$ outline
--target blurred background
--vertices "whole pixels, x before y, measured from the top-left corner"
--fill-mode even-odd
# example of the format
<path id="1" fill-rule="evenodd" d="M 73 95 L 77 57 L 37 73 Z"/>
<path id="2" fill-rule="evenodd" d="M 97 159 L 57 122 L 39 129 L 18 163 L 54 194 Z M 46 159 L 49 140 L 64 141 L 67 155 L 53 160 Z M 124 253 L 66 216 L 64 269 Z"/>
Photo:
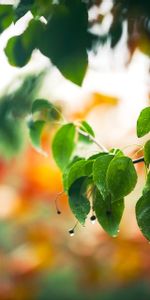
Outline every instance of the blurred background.
<path id="1" fill-rule="evenodd" d="M 22 31 L 26 23 L 31 18 L 29 13 L 23 19 L 3 32 L 0 37 L 0 300 L 11 300 L 90 299 L 114 300 L 127 299 L 145 300 L 150 298 L 150 289 L 149 285 L 150 275 L 150 245 L 142 236 L 137 226 L 135 218 L 135 204 L 141 193 L 145 177 L 145 171 L 142 162 L 136 166 L 139 176 L 137 187 L 125 201 L 125 212 L 121 224 L 119 237 L 111 238 L 103 231 L 97 223 L 92 224 L 87 220 L 85 227 L 78 226 L 73 237 L 69 237 L 68 230 L 74 226 L 76 222 L 69 208 L 65 194 L 61 194 L 58 199 L 58 206 L 62 213 L 57 216 L 55 204 L 56 196 L 63 190 L 61 174 L 52 157 L 51 148 L 51 141 L 59 125 L 55 121 L 45 128 L 42 138 L 43 149 L 49 154 L 45 157 L 33 148 L 30 141 L 26 120 L 22 118 L 35 98 L 45 98 L 54 103 L 60 108 L 66 120 L 71 121 L 86 119 L 96 132 L 96 138 L 107 148 L 119 147 L 132 158 L 136 158 L 142 154 L 137 152 L 142 143 L 136 136 L 136 120 L 141 109 L 149 103 L 150 90 L 149 85 L 149 58 L 138 50 L 135 51 L 131 61 L 129 52 L 126 45 L 126 32 L 122 37 L 115 50 L 110 49 L 107 43 L 94 54 L 89 53 L 90 65 L 81 88 L 77 86 L 64 78 L 56 68 L 50 64 L 49 60 L 38 51 L 34 51 L 30 62 L 21 69 L 10 66 L 3 51 L 9 37 Z M 12 121 L 7 118 L 10 100 L 14 108 L 13 114 L 17 117 Z M 102 14 L 109 9 L 110 1 L 104 1 L 105 5 L 101 6 Z M 83 150 L 93 155 L 98 149 L 94 146 Z M 108 15 L 103 25 L 103 30 L 108 27 L 110 20 Z"/>

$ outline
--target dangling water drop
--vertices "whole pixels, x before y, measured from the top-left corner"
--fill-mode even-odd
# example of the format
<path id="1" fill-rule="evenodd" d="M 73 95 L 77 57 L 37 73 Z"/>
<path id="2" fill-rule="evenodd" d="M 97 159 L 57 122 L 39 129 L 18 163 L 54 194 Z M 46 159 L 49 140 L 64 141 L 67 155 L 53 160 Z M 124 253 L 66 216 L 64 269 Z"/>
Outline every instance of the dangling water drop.
<path id="1" fill-rule="evenodd" d="M 69 234 L 71 237 L 74 236 L 74 229 L 71 229 L 67 232 L 69 232 Z"/>
<path id="2" fill-rule="evenodd" d="M 93 214 L 90 218 L 91 223 L 94 224 L 95 224 L 96 220 L 96 216 L 94 215 Z"/>
<path id="3" fill-rule="evenodd" d="M 118 235 L 113 235 L 113 238 L 116 238 L 117 236 Z"/>

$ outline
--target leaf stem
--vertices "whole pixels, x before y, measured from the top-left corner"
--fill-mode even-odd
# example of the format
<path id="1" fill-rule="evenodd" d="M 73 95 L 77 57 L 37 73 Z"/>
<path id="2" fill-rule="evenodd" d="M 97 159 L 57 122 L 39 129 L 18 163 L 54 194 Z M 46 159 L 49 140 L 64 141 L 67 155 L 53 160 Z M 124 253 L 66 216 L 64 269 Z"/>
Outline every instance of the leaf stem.
<path id="1" fill-rule="evenodd" d="M 104 152 L 108 152 L 108 150 L 100 143 L 98 143 L 100 142 L 96 140 L 93 136 L 86 132 L 77 127 L 78 134 L 79 133 L 83 135 L 83 136 L 88 137 L 92 142 L 93 140 L 93 144 L 94 143 L 98 146 L 100 150 Z"/>
<path id="2" fill-rule="evenodd" d="M 137 159 L 133 160 L 133 164 L 138 164 L 136 163 L 144 162 L 144 156 L 141 157 Z"/>

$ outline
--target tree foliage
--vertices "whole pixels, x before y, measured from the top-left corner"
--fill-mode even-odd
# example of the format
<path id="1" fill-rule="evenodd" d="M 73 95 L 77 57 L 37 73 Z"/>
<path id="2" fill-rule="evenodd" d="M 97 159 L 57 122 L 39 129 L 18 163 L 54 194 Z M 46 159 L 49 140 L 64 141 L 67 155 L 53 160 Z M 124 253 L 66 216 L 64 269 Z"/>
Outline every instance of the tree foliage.
<path id="1" fill-rule="evenodd" d="M 100 0 L 60 0 L 56 1 L 32 0 L 20 0 L 17 5 L 0 5 L 0 33 L 7 29 L 11 23 L 15 23 L 30 11 L 32 16 L 23 33 L 10 38 L 5 48 L 5 53 L 10 64 L 17 67 L 23 67 L 28 63 L 34 50 L 38 49 L 42 54 L 49 58 L 52 64 L 57 67 L 64 77 L 76 84 L 81 85 L 84 79 L 88 65 L 88 52 L 95 50 L 97 46 L 109 42 L 111 48 L 115 48 L 120 40 L 125 29 L 124 23 L 127 28 L 127 44 L 131 56 L 137 48 L 147 55 L 150 56 L 150 45 L 149 41 L 150 31 L 150 2 L 139 0 L 113 0 L 111 9 L 112 21 L 107 32 L 102 35 L 94 32 L 94 26 L 102 24 L 106 16 L 97 14 L 96 19 L 89 20 L 89 12 L 95 6 L 99 7 L 104 2 Z M 52 146 L 53 156 L 62 173 L 64 189 L 67 194 L 70 207 L 77 220 L 83 225 L 91 210 L 92 216 L 96 216 L 98 221 L 105 231 L 112 236 L 117 236 L 124 209 L 124 197 L 131 193 L 136 186 L 137 178 L 135 163 L 119 149 L 106 150 L 97 143 L 93 129 L 86 121 L 82 120 L 78 125 L 74 123 L 63 123 L 54 136 Z M 13 141 L 19 148 L 20 140 L 13 130 L 17 127 L 21 130 L 20 119 L 30 114 L 30 119 L 28 123 L 29 134 L 33 145 L 37 150 L 43 152 L 41 144 L 41 135 L 46 124 L 61 118 L 61 113 L 55 106 L 45 99 L 36 99 L 33 103 L 33 98 L 28 95 L 24 96 L 20 93 L 1 101 L 0 108 L 0 137 L 5 143 Z M 140 161 L 144 162 L 147 169 L 147 178 L 143 193 L 136 206 L 136 216 L 139 227 L 145 237 L 150 241 L 150 174 L 149 170 L 150 158 L 150 143 L 148 140 L 144 146 L 144 156 Z M 150 132 L 150 106 L 141 111 L 137 124 L 137 136 L 140 138 Z M 99 145 L 100 151 L 92 156 L 84 158 L 79 156 L 77 149 L 81 143 L 87 147 L 92 143 Z M 23 102 L 19 101 L 22 96 Z"/>
<path id="2" fill-rule="evenodd" d="M 150 4 L 148 0 L 112 0 L 112 8 L 109 9 L 112 16 L 112 21 L 108 30 L 105 34 L 99 34 L 94 31 L 95 25 L 101 26 L 106 16 L 97 14 L 92 21 L 89 18 L 89 13 L 92 8 L 101 6 L 105 0 L 60 0 L 56 1 L 32 0 L 20 0 L 18 5 L 0 5 L 0 32 L 3 32 L 12 22 L 15 23 L 23 17 L 26 13 L 31 12 L 32 17 L 26 28 L 22 34 L 11 37 L 5 48 L 5 52 L 11 65 L 19 67 L 22 67 L 28 63 L 32 54 L 35 49 L 39 49 L 41 53 L 49 58 L 51 62 L 55 65 L 64 76 L 76 84 L 81 85 L 83 81 L 88 65 L 88 52 L 96 49 L 97 46 L 109 42 L 111 48 L 115 48 L 120 40 L 125 29 L 124 24 L 127 24 L 127 45 L 131 56 L 137 48 L 147 55 L 150 55 L 150 45 L 149 41 L 150 29 L 149 23 L 150 13 Z"/>
<path id="3" fill-rule="evenodd" d="M 81 139 L 81 135 L 87 138 L 93 143 L 98 143 L 95 139 L 95 135 L 89 124 L 85 122 L 87 130 L 82 127 L 84 123 L 82 120 L 80 124 L 70 123 L 63 124 L 54 135 L 52 146 L 52 150 L 54 158 L 58 166 L 61 170 L 63 179 L 64 190 L 68 196 L 68 202 L 73 213 L 77 219 L 82 224 L 84 224 L 91 210 L 95 215 L 99 223 L 108 234 L 112 236 L 117 236 L 119 231 L 119 227 L 124 210 L 124 198 L 134 190 L 137 182 L 137 173 L 134 164 L 139 162 L 128 157 L 119 149 L 112 149 L 109 151 L 102 151 L 102 149 L 96 154 L 86 158 L 78 156 L 78 145 L 84 143 L 86 148 L 88 146 L 87 141 Z M 149 202 L 150 184 L 150 172 L 148 172 L 147 178 L 142 197 L 137 201 L 136 212 L 137 221 L 140 229 L 146 238 L 150 239 L 150 221 L 149 214 L 150 206 Z M 32 106 L 32 111 L 41 111 L 45 108 L 55 107 L 44 99 L 42 100 L 35 100 Z M 145 163 L 145 167 L 149 170 L 150 154 L 149 139 L 144 146 L 144 157 L 139 159 Z M 32 140 L 34 147 L 38 137 L 38 142 L 39 144 L 42 127 L 35 126 L 32 132 Z M 143 131 L 145 127 L 145 115 L 140 114 L 141 125 L 141 130 Z M 43 122 L 51 122 L 42 119 L 42 120 L 35 121 L 39 124 L 43 124 Z M 148 121 L 147 127 L 150 124 L 150 117 Z M 137 122 L 137 128 L 139 123 Z"/>

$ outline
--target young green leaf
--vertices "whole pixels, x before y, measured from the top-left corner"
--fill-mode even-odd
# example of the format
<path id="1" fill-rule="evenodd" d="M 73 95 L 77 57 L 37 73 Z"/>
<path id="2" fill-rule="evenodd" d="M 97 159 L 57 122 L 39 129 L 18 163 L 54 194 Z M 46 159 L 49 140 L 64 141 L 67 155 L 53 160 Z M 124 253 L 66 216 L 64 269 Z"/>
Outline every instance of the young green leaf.
<path id="1" fill-rule="evenodd" d="M 150 140 L 148 140 L 144 146 L 144 160 L 147 166 L 148 167 L 149 167 L 150 161 Z"/>
<path id="2" fill-rule="evenodd" d="M 143 234 L 146 238 L 146 239 L 150 240 L 150 191 L 144 193 L 140 199 L 138 201 L 136 205 L 136 216 L 138 225 Z"/>
<path id="3" fill-rule="evenodd" d="M 106 183 L 106 175 L 108 167 L 110 163 L 114 157 L 114 156 L 110 154 L 106 154 L 108 155 L 105 155 L 98 157 L 95 161 L 93 165 L 93 178 L 94 182 L 101 193 L 104 197 L 109 193 Z"/>
<path id="4" fill-rule="evenodd" d="M 122 198 L 130 193 L 134 188 L 136 184 L 137 180 L 137 174 L 135 168 L 131 159 L 127 157 L 123 156 L 116 156 L 110 163 L 107 171 L 106 178 L 107 186 L 112 195 L 114 199 L 118 199 Z"/>
<path id="5" fill-rule="evenodd" d="M 42 113 L 42 119 L 44 116 L 44 121 L 45 119 L 48 120 L 58 120 L 60 118 L 61 114 L 61 112 L 59 112 L 59 111 L 52 103 L 45 99 L 37 99 L 33 102 L 32 107 L 32 114 L 37 113 Z"/>
<path id="6" fill-rule="evenodd" d="M 29 128 L 29 132 L 31 140 L 33 145 L 37 150 L 38 151 L 44 153 L 42 154 L 46 153 L 41 149 L 41 137 L 43 129 L 46 123 L 42 120 L 37 120 L 39 121 L 32 121 L 28 124 Z"/>
<path id="7" fill-rule="evenodd" d="M 118 234 L 119 230 L 119 226 L 122 216 L 124 209 L 124 201 L 123 199 L 117 200 L 116 201 L 112 203 L 111 200 L 111 195 L 109 194 L 105 200 L 103 198 L 101 194 L 97 188 L 93 197 L 94 198 L 93 205 L 94 210 L 99 223 L 107 233 L 111 236 L 116 237 Z"/>
<path id="8" fill-rule="evenodd" d="M 87 198 L 86 196 L 86 192 L 88 185 L 87 177 L 82 177 L 78 179 L 71 185 L 71 186 L 69 190 L 69 204 L 71 209 L 73 213 L 77 219 L 81 224 L 84 224 L 87 216 L 90 210 L 90 203 Z"/>
<path id="9" fill-rule="evenodd" d="M 89 135 L 94 137 L 95 135 L 93 130 L 89 124 L 85 121 L 82 121 L 81 124 L 80 129 L 84 132 L 88 134 L 89 134 Z M 80 141 L 84 143 L 93 143 L 89 137 L 90 136 L 84 136 L 83 134 L 79 133 L 79 141 Z"/>
<path id="10" fill-rule="evenodd" d="M 137 121 L 137 135 L 139 138 L 144 136 L 145 135 L 150 132 L 150 107 L 147 107 L 143 109 L 140 114 Z"/>
<path id="11" fill-rule="evenodd" d="M 72 154 L 75 147 L 75 127 L 73 123 L 69 123 L 64 125 L 56 132 L 56 133 L 53 140 L 52 147 L 53 155 L 56 162 L 60 169 L 64 170 L 68 164 L 70 160 Z"/>
<path id="12" fill-rule="evenodd" d="M 48 100 L 42 99 L 37 99 L 33 102 L 32 107 L 32 114 L 34 114 L 36 112 L 40 112 L 44 110 L 51 110 L 52 106 L 53 106 Z"/>

